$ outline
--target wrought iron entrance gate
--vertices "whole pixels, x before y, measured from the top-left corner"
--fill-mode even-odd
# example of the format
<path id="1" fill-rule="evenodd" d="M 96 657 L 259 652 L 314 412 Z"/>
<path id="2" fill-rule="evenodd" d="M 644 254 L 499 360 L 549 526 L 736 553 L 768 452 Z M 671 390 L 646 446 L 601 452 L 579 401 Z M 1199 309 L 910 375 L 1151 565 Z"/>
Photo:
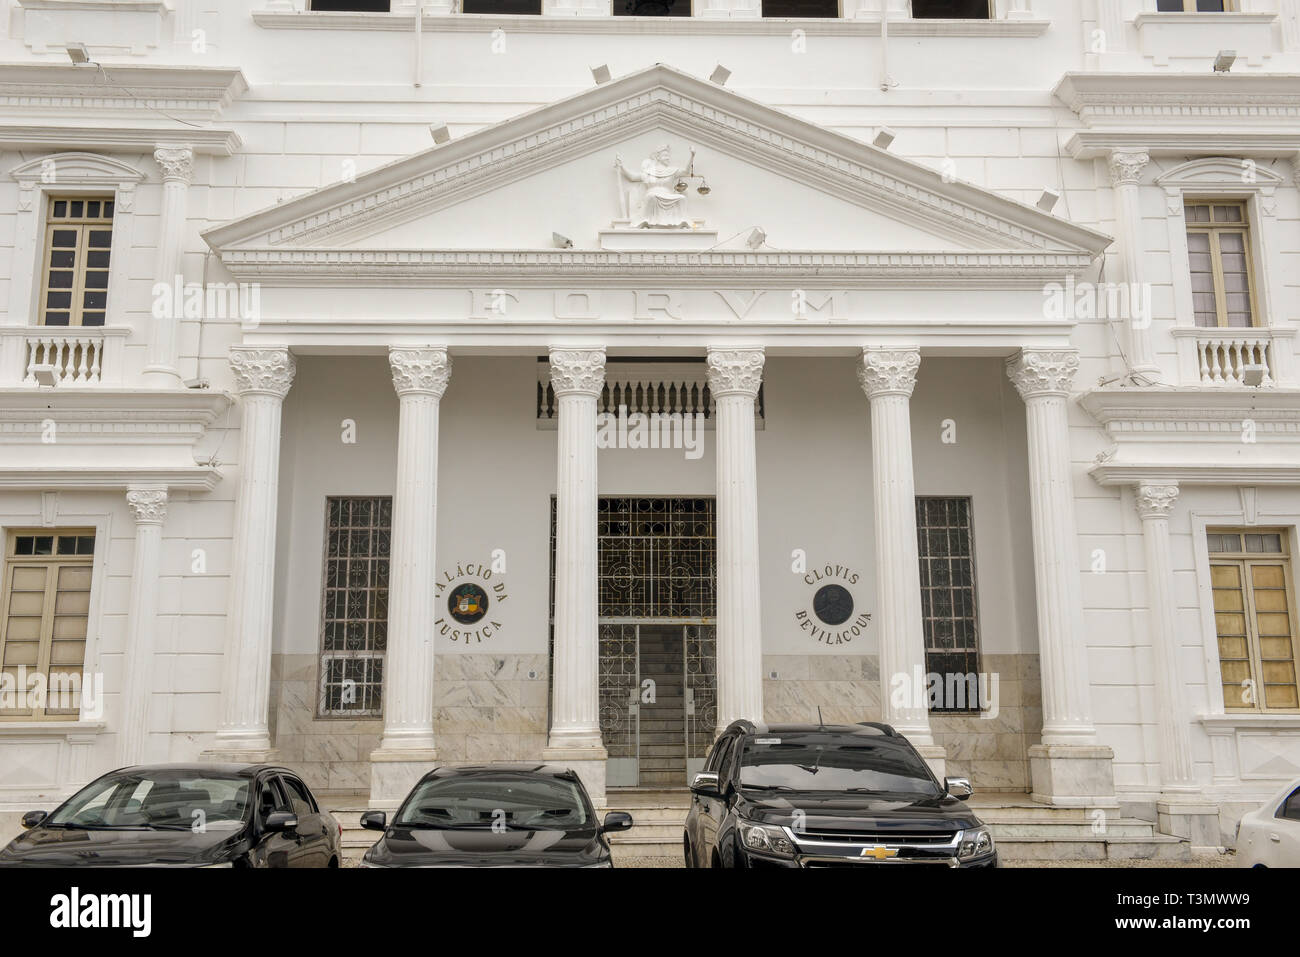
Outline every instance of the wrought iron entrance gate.
<path id="1" fill-rule="evenodd" d="M 712 741 L 717 716 L 716 643 L 716 540 L 713 498 L 600 498 L 599 503 L 599 700 L 602 737 L 608 753 L 607 782 L 608 786 L 683 786 L 702 765 Z M 552 584 L 554 579 L 554 500 L 552 504 Z"/>

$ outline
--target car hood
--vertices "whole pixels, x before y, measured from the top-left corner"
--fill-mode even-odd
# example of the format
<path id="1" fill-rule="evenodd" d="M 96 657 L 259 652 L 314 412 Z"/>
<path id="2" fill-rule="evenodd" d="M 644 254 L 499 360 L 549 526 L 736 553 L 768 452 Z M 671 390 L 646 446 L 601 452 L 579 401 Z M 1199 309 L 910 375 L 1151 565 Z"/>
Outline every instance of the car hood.
<path id="1" fill-rule="evenodd" d="M 495 832 L 488 828 L 460 829 L 433 829 L 392 826 L 366 856 L 367 862 L 383 866 L 582 866 L 597 863 L 609 856 L 594 827 L 571 830 L 515 830 Z"/>
<path id="2" fill-rule="evenodd" d="M 756 795 L 752 792 L 741 792 L 735 811 L 741 818 L 768 824 L 795 827 L 797 823 L 801 829 L 876 832 L 892 830 L 950 832 L 954 830 L 981 826 L 981 822 L 969 807 L 952 797 L 928 798 L 859 794 L 792 792 Z"/>
<path id="3" fill-rule="evenodd" d="M 202 864 L 224 859 L 223 847 L 238 839 L 239 831 L 213 829 L 198 833 L 190 830 L 90 830 L 55 828 L 41 826 L 20 835 L 0 852 L 0 865 L 62 866 L 128 866 Z"/>

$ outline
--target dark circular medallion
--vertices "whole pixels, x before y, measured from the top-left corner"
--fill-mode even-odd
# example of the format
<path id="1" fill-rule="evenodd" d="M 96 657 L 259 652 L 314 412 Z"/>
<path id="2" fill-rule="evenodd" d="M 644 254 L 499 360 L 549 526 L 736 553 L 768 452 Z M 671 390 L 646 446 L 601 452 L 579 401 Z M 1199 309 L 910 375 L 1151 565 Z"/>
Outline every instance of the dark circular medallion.
<path id="1" fill-rule="evenodd" d="M 834 626 L 845 622 L 852 616 L 854 605 L 852 595 L 847 589 L 837 584 L 827 584 L 816 592 L 813 601 L 813 609 L 818 618 L 826 624 Z"/>
<path id="2" fill-rule="evenodd" d="M 487 611 L 488 599 L 485 590 L 473 583 L 464 583 L 453 589 L 448 601 L 449 614 L 460 624 L 472 624 L 483 618 Z"/>

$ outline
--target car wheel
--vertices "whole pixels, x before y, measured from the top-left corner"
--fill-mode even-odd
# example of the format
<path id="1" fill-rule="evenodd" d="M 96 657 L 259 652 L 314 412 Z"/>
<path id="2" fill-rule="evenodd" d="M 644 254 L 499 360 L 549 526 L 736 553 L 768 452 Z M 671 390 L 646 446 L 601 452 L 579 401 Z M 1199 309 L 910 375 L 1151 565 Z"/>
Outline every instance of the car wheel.
<path id="1" fill-rule="evenodd" d="M 340 866 L 339 861 L 337 857 L 332 857 L 329 862 L 327 866 L 330 868 L 337 868 Z"/>
<path id="2" fill-rule="evenodd" d="M 716 849 L 715 849 L 711 857 L 710 867 L 716 869 L 722 869 L 723 865 L 719 854 Z"/>

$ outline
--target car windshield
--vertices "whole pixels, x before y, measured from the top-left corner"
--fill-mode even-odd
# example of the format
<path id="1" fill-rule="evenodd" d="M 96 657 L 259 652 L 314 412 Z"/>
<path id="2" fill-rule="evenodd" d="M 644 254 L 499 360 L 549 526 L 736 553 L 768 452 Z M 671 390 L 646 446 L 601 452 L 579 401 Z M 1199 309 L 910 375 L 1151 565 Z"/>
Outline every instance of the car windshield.
<path id="1" fill-rule="evenodd" d="M 921 758 L 906 745 L 886 737 L 874 738 L 863 735 L 797 734 L 770 734 L 751 737 L 745 741 L 740 759 L 739 785 L 743 789 L 878 793 L 891 796 L 938 797 L 941 791 Z"/>
<path id="2" fill-rule="evenodd" d="M 438 828 L 477 828 L 503 830 L 569 830 L 588 825 L 589 815 L 579 786 L 574 780 L 547 776 L 503 773 L 437 777 L 420 782 L 400 810 L 395 821 L 398 825 Z"/>
<path id="3" fill-rule="evenodd" d="M 201 830 L 211 829 L 230 830 L 241 827 L 248 813 L 249 778 L 207 770 L 171 769 L 144 769 L 105 775 L 84 788 L 55 811 L 45 822 L 47 826 L 71 828 L 147 828 Z"/>

